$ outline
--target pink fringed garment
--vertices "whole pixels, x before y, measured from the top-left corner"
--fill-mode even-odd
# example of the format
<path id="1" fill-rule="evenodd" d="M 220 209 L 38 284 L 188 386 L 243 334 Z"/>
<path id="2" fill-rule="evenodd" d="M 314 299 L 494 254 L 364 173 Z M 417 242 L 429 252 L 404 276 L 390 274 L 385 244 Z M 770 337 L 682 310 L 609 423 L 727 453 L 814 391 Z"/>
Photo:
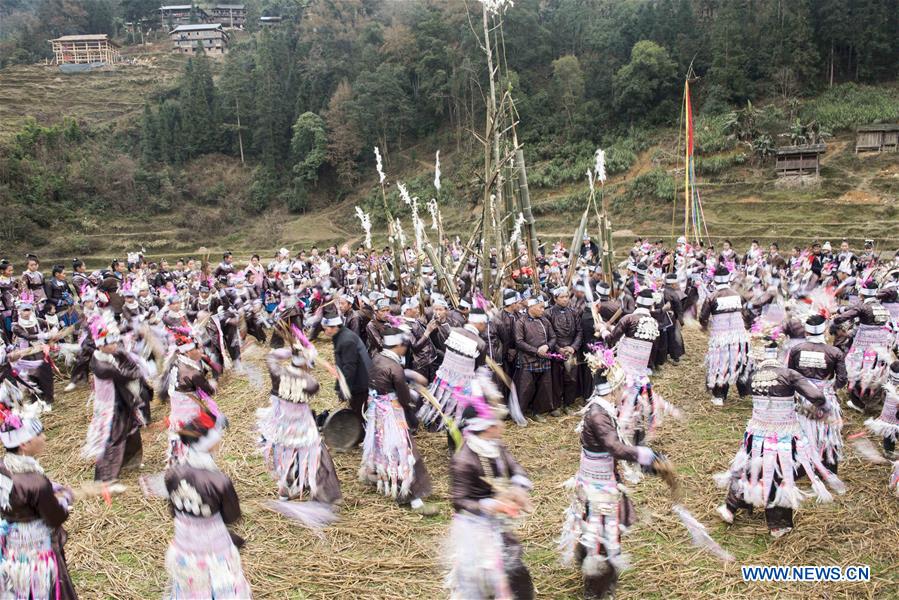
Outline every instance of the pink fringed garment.
<path id="1" fill-rule="evenodd" d="M 93 383 L 93 392 L 92 396 L 93 408 L 92 420 L 88 428 L 86 441 L 81 453 L 84 458 L 96 461 L 102 457 L 110 435 L 115 409 L 115 402 L 116 396 L 115 385 L 113 381 L 94 377 Z"/>
<path id="2" fill-rule="evenodd" d="M 407 497 L 413 481 L 414 467 L 416 461 L 403 410 L 396 398 L 395 394 L 381 395 L 370 394 L 369 399 L 366 434 L 364 439 L 362 461 L 359 474 L 361 480 L 376 483 L 379 492 L 394 498 L 403 498 Z"/>

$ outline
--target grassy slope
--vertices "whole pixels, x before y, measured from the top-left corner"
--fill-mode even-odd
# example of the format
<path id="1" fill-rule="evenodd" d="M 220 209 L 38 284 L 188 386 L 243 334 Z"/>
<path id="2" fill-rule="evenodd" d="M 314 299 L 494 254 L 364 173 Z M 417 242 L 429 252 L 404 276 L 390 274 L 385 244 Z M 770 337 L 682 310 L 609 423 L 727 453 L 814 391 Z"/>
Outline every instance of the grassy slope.
<path id="1" fill-rule="evenodd" d="M 72 116 L 92 126 L 113 124 L 130 125 L 138 118 L 148 96 L 173 86 L 184 59 L 164 51 L 163 47 L 151 47 L 151 52 L 125 53 L 125 59 L 133 62 L 79 74 L 63 74 L 56 66 L 33 65 L 19 65 L 0 70 L 0 139 L 8 138 L 18 130 L 26 117 L 34 117 L 40 122 L 54 121 L 63 116 Z"/>
<path id="2" fill-rule="evenodd" d="M 835 240 L 847 235 L 857 247 L 865 237 L 874 237 L 884 250 L 899 247 L 899 154 L 855 156 L 852 135 L 842 134 L 833 140 L 818 182 L 798 187 L 785 185 L 768 169 L 734 168 L 721 177 L 700 180 L 700 189 L 710 234 L 715 242 L 728 237 L 741 250 L 754 238 L 764 243 L 778 240 L 782 247 L 795 243 L 804 245 L 814 239 Z M 149 218 L 123 219 L 113 224 L 90 219 L 78 235 L 92 239 L 90 256 L 98 262 L 144 246 L 152 256 L 198 256 L 198 249 L 208 247 L 214 254 L 227 248 L 244 257 L 258 251 L 263 256 L 273 254 L 281 245 L 295 249 L 346 242 L 359 243 L 363 235 L 352 210 L 374 182 L 368 181 L 340 204 L 329 204 L 328 198 L 318 197 L 314 208 L 304 215 L 291 215 L 280 209 L 222 224 L 221 213 L 251 181 L 249 171 L 231 157 L 205 157 L 192 166 L 190 189 L 202 190 L 215 181 L 226 181 L 229 195 L 216 206 L 185 206 L 171 214 Z M 626 252 L 634 235 L 669 239 L 683 231 L 682 199 L 679 195 L 676 222 L 672 230 L 672 203 L 650 200 L 616 205 L 612 212 L 617 250 Z M 538 234 L 544 239 L 569 241 L 580 213 L 567 204 L 560 211 L 546 210 L 538 218 Z M 481 209 L 457 204 L 442 207 L 446 231 L 465 238 Z M 577 184 L 531 191 L 534 206 L 549 206 L 580 190 Z M 611 199 L 641 171 L 637 168 L 621 176 L 611 178 L 605 187 Z M 396 178 L 401 180 L 422 172 L 417 164 L 410 169 L 396 168 Z M 443 173 L 451 173 L 451 154 L 444 159 Z M 71 252 L 60 249 L 49 254 L 64 257 Z M 383 238 L 375 231 L 375 243 Z"/>
<path id="3" fill-rule="evenodd" d="M 632 487 L 640 521 L 622 543 L 635 568 L 624 573 L 618 598 L 809 598 L 892 598 L 899 583 L 895 550 L 899 541 L 894 499 L 887 493 L 888 468 L 862 462 L 850 450 L 839 471 L 849 490 L 833 504 L 817 506 L 811 501 L 796 516 L 797 529 L 783 540 L 770 540 L 762 516 L 740 516 L 732 528 L 719 523 L 713 510 L 725 494 L 714 486 L 711 475 L 728 467 L 752 408 L 747 401 L 732 401 L 724 410 L 710 406 L 702 382 L 703 334 L 687 330 L 688 354 L 679 368 L 665 367 L 654 378 L 657 390 L 682 410 L 684 419 L 664 422 L 653 445 L 675 461 L 685 489 L 684 505 L 707 526 L 712 537 L 736 556 L 735 564 L 725 565 L 692 547 L 673 513 L 664 484 L 652 477 Z M 263 503 L 275 496 L 274 485 L 255 450 L 254 411 L 268 402 L 268 391 L 251 386 L 246 378 L 228 376 L 216 400 L 231 422 L 218 463 L 234 479 L 245 516 L 237 531 L 249 541 L 241 557 L 257 598 L 439 598 L 441 592 L 440 546 L 447 533 L 450 515 L 445 436 L 420 433 L 417 440 L 433 480 L 441 517 L 427 521 L 400 508 L 357 480 L 360 451 L 334 455 L 345 501 L 341 520 L 320 538 L 268 511 Z M 75 586 L 82 598 L 156 598 L 165 585 L 164 554 L 173 529 L 163 500 L 143 498 L 133 470 L 122 475 L 130 490 L 108 507 L 98 499 L 80 502 L 66 526 L 70 536 L 66 551 Z M 519 531 L 540 598 L 576 599 L 580 584 L 577 572 L 558 565 L 555 542 L 569 498 L 561 484 L 576 472 L 579 450 L 575 431 L 577 417 L 565 417 L 520 429 L 511 424 L 505 433 L 508 446 L 535 481 L 535 511 Z M 85 390 L 59 395 L 54 411 L 47 417 L 49 448 L 44 464 L 52 478 L 71 484 L 92 478 L 92 469 L 78 457 L 88 416 Z M 866 584 L 745 584 L 738 566 L 747 565 L 871 565 L 872 581 Z M 145 474 L 162 470 L 165 434 L 160 425 L 168 410 L 154 401 L 154 426 L 143 434 Z M 336 407 L 335 395 L 325 373 L 321 393 L 312 403 L 315 410 Z M 860 429 L 862 418 L 847 415 L 846 434 Z M 247 363 L 265 369 L 258 349 Z M 329 358 L 331 344 L 322 344 L 319 349 Z"/>

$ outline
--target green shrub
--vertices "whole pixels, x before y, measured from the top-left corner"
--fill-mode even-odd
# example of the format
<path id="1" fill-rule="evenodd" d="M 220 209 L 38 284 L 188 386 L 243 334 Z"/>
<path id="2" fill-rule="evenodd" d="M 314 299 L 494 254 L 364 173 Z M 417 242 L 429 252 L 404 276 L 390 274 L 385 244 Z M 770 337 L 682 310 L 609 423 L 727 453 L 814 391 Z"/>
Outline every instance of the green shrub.
<path id="1" fill-rule="evenodd" d="M 633 202 L 649 200 L 660 200 L 666 202 L 670 202 L 674 196 L 675 184 L 673 176 L 663 169 L 655 168 L 636 177 L 627 183 L 621 198 Z"/>
<path id="2" fill-rule="evenodd" d="M 543 203 L 532 206 L 532 213 L 536 216 L 554 215 L 559 213 L 568 212 L 581 211 L 585 208 L 589 193 L 586 189 Z"/>
<path id="3" fill-rule="evenodd" d="M 626 143 L 612 145 L 606 152 L 605 163 L 607 175 L 612 175 L 626 172 L 637 161 L 637 156 L 635 152 L 629 148 Z"/>
<path id="4" fill-rule="evenodd" d="M 699 175 L 717 175 L 734 166 L 742 165 L 746 162 L 747 158 L 746 154 L 742 153 L 711 156 L 706 157 L 700 156 L 696 156 L 696 173 Z"/>
<path id="5" fill-rule="evenodd" d="M 698 154 L 706 154 L 728 150 L 734 147 L 735 142 L 727 133 L 727 123 L 729 117 L 727 113 L 709 116 L 697 116 L 694 122 L 694 151 Z"/>
<path id="6" fill-rule="evenodd" d="M 261 167 L 256 170 L 253 182 L 250 188 L 250 193 L 247 200 L 246 209 L 251 212 L 256 213 L 261 213 L 271 205 L 280 192 L 280 188 L 277 174 L 270 170 Z"/>
<path id="7" fill-rule="evenodd" d="M 294 213 L 299 213 L 304 212 L 308 205 L 309 198 L 307 189 L 303 180 L 299 178 L 295 178 L 292 187 L 282 192 L 281 196 L 289 212 Z"/>

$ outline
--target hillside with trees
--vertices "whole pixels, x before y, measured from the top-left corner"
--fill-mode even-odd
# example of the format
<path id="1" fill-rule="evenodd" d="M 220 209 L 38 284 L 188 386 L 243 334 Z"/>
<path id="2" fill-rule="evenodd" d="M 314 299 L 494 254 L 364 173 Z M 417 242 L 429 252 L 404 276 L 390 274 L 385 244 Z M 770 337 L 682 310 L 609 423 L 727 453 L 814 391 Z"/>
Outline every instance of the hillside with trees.
<path id="1" fill-rule="evenodd" d="M 287 0 L 248 2 L 248 13 L 284 16 L 281 27 L 242 31 L 224 59 L 166 57 L 166 44 L 125 46 L 130 57 L 157 60 L 163 84 L 142 86 L 143 102 L 106 121 L 58 111 L 31 122 L 23 118 L 41 107 L 25 108 L 3 120 L 0 189 L 4 213 L 25 215 L 0 233 L 4 245 L 51 244 L 42 228 L 53 222 L 83 223 L 85 216 L 122 215 L 184 222 L 186 211 L 214 216 L 204 235 L 234 233 L 246 221 L 270 213 L 298 213 L 325 208 L 345 198 L 365 203 L 371 184 L 374 145 L 379 147 L 388 169 L 405 174 L 412 193 L 428 184 L 435 149 L 448 159 L 442 200 L 463 207 L 480 199 L 479 143 L 473 133 L 483 129 L 487 69 L 473 29 L 479 27 L 480 3 L 460 0 Z M 573 208 L 596 146 L 606 147 L 609 172 L 636 180 L 619 190 L 619 210 L 641 201 L 669 202 L 674 193 L 678 126 L 684 78 L 690 73 L 696 107 L 701 175 L 712 177 L 737 169 L 763 169 L 776 145 L 845 133 L 860 124 L 899 119 L 895 79 L 899 62 L 899 1 L 890 0 L 517 0 L 494 43 L 501 51 L 502 86 L 512 91 L 532 187 L 557 199 L 560 210 Z M 158 5 L 144 0 L 13 0 L 0 7 L 0 81 L 7 83 L 50 54 L 46 39 L 68 33 L 105 32 L 134 43 L 133 24 L 152 19 Z M 127 77 L 142 65 L 122 65 L 98 80 Z M 69 75 L 51 85 L 75 88 L 87 79 Z M 56 251 L 98 251 L 85 242 L 82 249 L 55 246 Z"/>

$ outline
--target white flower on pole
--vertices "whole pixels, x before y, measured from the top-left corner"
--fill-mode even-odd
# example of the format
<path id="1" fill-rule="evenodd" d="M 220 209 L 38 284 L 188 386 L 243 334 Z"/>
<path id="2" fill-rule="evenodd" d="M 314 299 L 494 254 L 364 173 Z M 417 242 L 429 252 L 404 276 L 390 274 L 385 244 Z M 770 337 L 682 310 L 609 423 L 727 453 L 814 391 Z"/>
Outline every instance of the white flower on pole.
<path id="1" fill-rule="evenodd" d="M 371 223 L 369 215 L 362 211 L 361 207 L 355 206 L 356 215 L 359 219 L 365 234 L 365 240 L 364 244 L 367 249 L 371 249 L 372 245 L 371 232 Z"/>
<path id="2" fill-rule="evenodd" d="M 374 151 L 376 159 L 376 168 L 379 175 L 379 183 L 383 184 L 386 178 L 383 168 L 382 159 L 379 150 L 378 146 L 374 146 Z"/>
<path id="3" fill-rule="evenodd" d="M 510 238 L 509 245 L 513 247 L 517 245 L 520 240 L 522 227 L 525 222 L 525 217 L 524 219 L 523 213 L 519 212 L 516 220 L 513 232 Z"/>
<path id="4" fill-rule="evenodd" d="M 397 188 L 403 201 L 407 206 L 411 206 L 412 202 L 411 203 L 411 198 L 407 188 L 402 182 L 397 182 Z"/>
<path id="5" fill-rule="evenodd" d="M 592 171 L 588 168 L 586 172 L 589 187 L 591 195 L 595 192 L 595 188 L 594 179 Z"/>
<path id="6" fill-rule="evenodd" d="M 439 211 L 436 199 L 432 198 L 429 202 L 427 206 L 429 212 L 431 217 L 431 230 L 438 230 Z"/>
<path id="7" fill-rule="evenodd" d="M 441 188 L 441 182 L 440 180 L 441 176 L 439 150 L 436 151 L 435 166 L 435 171 L 434 186 L 437 190 L 439 192 Z"/>
<path id="8" fill-rule="evenodd" d="M 606 179 L 605 158 L 605 152 L 601 149 L 598 148 L 595 153 L 595 161 L 594 170 L 595 180 L 603 184 Z"/>
<path id="9" fill-rule="evenodd" d="M 395 228 L 396 238 L 403 249 L 406 245 L 406 238 L 399 218 L 395 218 Z"/>
<path id="10" fill-rule="evenodd" d="M 423 241 L 425 225 L 419 216 L 419 206 L 418 197 L 414 197 L 411 202 L 413 227 L 415 239 L 416 248 L 420 250 L 423 245 Z"/>

